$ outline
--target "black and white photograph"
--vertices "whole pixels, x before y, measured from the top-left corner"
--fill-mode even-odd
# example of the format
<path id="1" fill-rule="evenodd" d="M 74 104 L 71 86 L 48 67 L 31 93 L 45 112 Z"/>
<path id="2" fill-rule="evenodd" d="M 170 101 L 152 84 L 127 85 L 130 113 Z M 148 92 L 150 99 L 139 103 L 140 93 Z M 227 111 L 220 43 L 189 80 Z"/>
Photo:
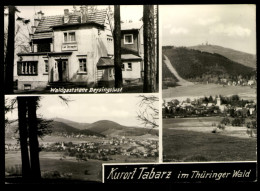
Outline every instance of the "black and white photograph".
<path id="1" fill-rule="evenodd" d="M 100 184 L 106 186 L 116 184 L 123 188 L 130 186 L 138 188 L 143 183 L 154 188 L 164 189 L 164 185 L 173 190 L 176 184 L 200 183 L 258 183 L 257 149 L 257 4 L 188 4 L 177 2 L 171 4 L 144 2 L 140 4 L 108 2 L 104 4 L 94 5 L 92 1 L 85 2 L 61 2 L 41 3 L 36 1 L 31 4 L 8 2 L 3 6 L 3 41 L 2 46 L 3 56 L 2 69 L 3 89 L 0 139 L 1 143 L 0 184 L 74 184 L 88 184 L 86 188 L 92 190 L 89 186 Z"/>
<path id="2" fill-rule="evenodd" d="M 162 34 L 162 102 L 163 162 L 189 162 L 257 161 L 257 106 L 256 57 L 256 5 L 173 5 L 165 6 L 161 5 L 160 10 L 160 19 Z"/>
<path id="3" fill-rule="evenodd" d="M 158 163 L 159 159 L 159 127 L 158 116 L 159 106 L 158 97 L 149 94 L 139 95 L 108 95 L 104 96 L 100 94 L 84 96 L 86 95 L 60 96 L 56 95 L 36 96 L 7 96 L 5 100 L 6 125 L 5 130 L 5 183 L 20 183 L 25 180 L 31 183 L 43 182 L 48 183 L 81 183 L 102 182 L 102 163 Z"/>
<path id="4" fill-rule="evenodd" d="M 106 5 L 82 5 L 60 6 L 62 5 L 38 6 L 5 6 L 4 13 L 4 54 L 5 94 L 48 94 L 71 93 L 107 93 L 107 88 L 112 93 L 149 93 L 158 92 L 159 81 L 158 50 L 158 38 L 157 5 Z"/>

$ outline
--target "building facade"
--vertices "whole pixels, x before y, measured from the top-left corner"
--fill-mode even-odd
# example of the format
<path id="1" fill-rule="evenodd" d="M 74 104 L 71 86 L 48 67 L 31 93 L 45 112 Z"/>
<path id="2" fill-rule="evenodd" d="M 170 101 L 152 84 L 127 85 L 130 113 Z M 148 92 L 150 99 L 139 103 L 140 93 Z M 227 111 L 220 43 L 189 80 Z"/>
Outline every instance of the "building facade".
<path id="1" fill-rule="evenodd" d="M 91 10 L 86 6 L 81 6 L 80 11 L 69 12 L 66 8 L 63 15 L 45 16 L 42 12 L 38 12 L 34 20 L 34 26 L 32 26 L 32 34 L 30 34 L 30 40 L 31 51 L 28 53 L 18 53 L 15 58 L 14 69 L 14 79 L 16 82 L 18 90 L 26 90 L 43 89 L 49 86 L 66 86 L 71 84 L 79 86 L 90 87 L 110 87 L 114 86 L 114 63 L 113 58 L 114 50 L 113 33 L 111 29 L 111 21 L 109 17 L 108 10 Z M 143 61 L 143 22 L 135 23 L 122 23 L 121 28 L 121 53 L 123 82 L 125 83 L 142 81 Z"/>
<path id="2" fill-rule="evenodd" d="M 121 26 L 121 48 L 122 72 L 123 80 L 125 83 L 132 82 L 138 82 L 142 81 L 143 71 L 143 59 L 144 55 L 143 44 L 143 23 L 144 22 L 141 21 L 133 23 L 132 22 L 128 23 L 122 23 Z"/>
<path id="3" fill-rule="evenodd" d="M 107 77 L 100 76 L 103 70 L 103 67 L 100 72 L 97 66 L 101 58 L 111 59 L 113 55 L 113 39 L 108 16 L 107 10 L 97 10 L 94 12 L 88 12 L 87 6 L 82 6 L 80 11 L 71 13 L 66 8 L 64 11 L 64 15 L 48 16 L 45 17 L 42 12 L 38 12 L 37 18 L 35 18 L 33 29 L 33 34 L 31 34 L 31 53 L 18 53 L 16 58 L 14 70 L 14 78 L 18 83 L 18 89 L 21 90 L 44 88 L 48 86 L 47 85 L 72 83 L 90 87 L 97 86 L 99 80 L 108 80 Z"/>

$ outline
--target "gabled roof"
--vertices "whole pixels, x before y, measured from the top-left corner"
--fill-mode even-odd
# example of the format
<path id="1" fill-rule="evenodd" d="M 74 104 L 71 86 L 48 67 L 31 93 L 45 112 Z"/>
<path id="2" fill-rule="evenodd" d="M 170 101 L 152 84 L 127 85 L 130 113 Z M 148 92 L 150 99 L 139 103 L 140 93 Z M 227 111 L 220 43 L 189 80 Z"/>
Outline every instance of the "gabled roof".
<path id="1" fill-rule="evenodd" d="M 51 38 L 51 32 L 53 31 L 52 27 L 56 26 L 60 26 L 64 24 L 63 21 L 64 15 L 56 15 L 54 16 L 43 16 L 39 24 L 36 28 L 35 32 L 32 38 L 33 39 L 38 39 Z M 87 22 L 90 23 L 96 23 L 100 25 L 105 25 L 105 21 L 107 13 L 107 10 L 103 9 L 104 10 L 98 10 L 95 12 L 89 13 Z M 76 13 L 70 13 L 69 17 L 70 17 L 69 21 L 67 25 L 70 25 L 77 24 L 81 23 L 81 17 L 79 13 L 78 12 Z"/>
<path id="2" fill-rule="evenodd" d="M 137 21 L 139 22 L 126 23 L 122 23 L 121 26 L 121 30 L 138 30 L 143 26 L 143 22 L 141 21 Z"/>
<path id="3" fill-rule="evenodd" d="M 107 14 L 107 10 L 103 9 L 102 10 L 98 10 L 95 12 L 89 13 L 88 18 L 88 22 L 95 22 L 101 25 L 105 25 L 106 16 Z"/>

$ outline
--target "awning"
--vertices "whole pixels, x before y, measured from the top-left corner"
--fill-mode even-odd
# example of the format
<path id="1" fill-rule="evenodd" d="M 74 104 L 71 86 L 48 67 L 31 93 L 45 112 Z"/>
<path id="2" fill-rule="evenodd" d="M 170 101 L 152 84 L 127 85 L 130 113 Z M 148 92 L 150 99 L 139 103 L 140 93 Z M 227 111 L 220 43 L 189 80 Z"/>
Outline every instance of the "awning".
<path id="1" fill-rule="evenodd" d="M 109 57 L 101 57 L 98 62 L 97 65 L 97 67 L 107 67 L 114 66 L 114 60 Z"/>
<path id="2" fill-rule="evenodd" d="M 45 39 L 52 38 L 52 32 L 45 32 L 41 33 L 34 33 L 32 37 L 33 40 L 40 39 Z"/>

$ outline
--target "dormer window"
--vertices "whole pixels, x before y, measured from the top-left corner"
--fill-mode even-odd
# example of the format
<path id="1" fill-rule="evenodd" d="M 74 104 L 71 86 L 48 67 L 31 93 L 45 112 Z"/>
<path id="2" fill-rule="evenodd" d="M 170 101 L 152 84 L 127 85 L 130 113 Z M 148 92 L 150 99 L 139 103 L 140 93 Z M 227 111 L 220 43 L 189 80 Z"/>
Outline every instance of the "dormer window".
<path id="1" fill-rule="evenodd" d="M 65 43 L 76 42 L 76 37 L 75 32 L 64 32 L 64 41 Z"/>
<path id="2" fill-rule="evenodd" d="M 125 34 L 124 37 L 124 44 L 133 44 L 133 34 Z"/>

